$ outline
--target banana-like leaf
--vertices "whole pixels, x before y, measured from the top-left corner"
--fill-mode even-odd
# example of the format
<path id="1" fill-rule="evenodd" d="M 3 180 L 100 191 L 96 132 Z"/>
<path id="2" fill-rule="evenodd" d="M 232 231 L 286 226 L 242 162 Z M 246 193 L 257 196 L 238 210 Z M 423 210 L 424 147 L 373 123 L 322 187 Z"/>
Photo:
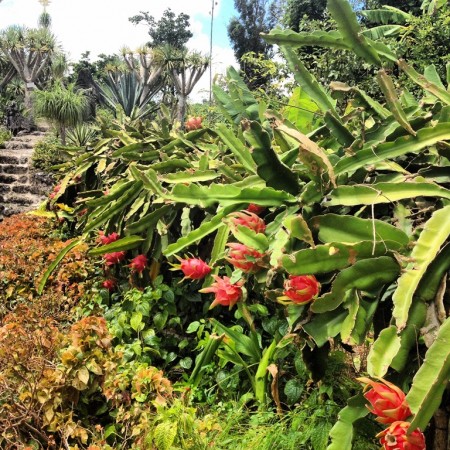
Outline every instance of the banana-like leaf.
<path id="1" fill-rule="evenodd" d="M 450 213 L 450 205 L 434 212 L 431 217 L 426 223 L 412 251 L 411 256 L 414 262 L 405 270 L 399 279 L 397 288 L 393 295 L 392 299 L 394 304 L 393 317 L 395 318 L 397 327 L 402 330 L 405 326 L 408 318 L 408 313 L 415 293 L 418 286 L 428 267 L 433 261 L 442 246 L 448 238 L 450 234 L 450 221 L 448 220 Z"/>
<path id="2" fill-rule="evenodd" d="M 96 256 L 114 252 L 124 251 L 136 248 L 145 240 L 141 236 L 128 236 L 124 238 L 118 240 L 106 245 L 91 249 L 88 253 L 92 256 Z"/>
<path id="3" fill-rule="evenodd" d="M 444 198 L 450 200 L 450 191 L 434 183 L 428 183 L 403 181 L 399 183 L 378 183 L 371 185 L 354 185 L 340 186 L 332 191 L 329 195 L 329 200 L 325 202 L 325 206 L 335 206 L 339 205 L 348 206 L 353 206 L 362 204 L 371 205 L 369 204 L 392 203 L 399 200 L 412 198 L 420 196 Z"/>
<path id="4" fill-rule="evenodd" d="M 360 12 L 363 16 L 367 18 L 370 22 L 374 23 L 387 24 L 405 24 L 414 18 L 414 16 L 399 9 L 391 6 L 385 6 L 381 9 L 365 10 Z"/>
<path id="5" fill-rule="evenodd" d="M 415 375 L 409 392 L 406 398 L 411 410 L 415 415 L 411 423 L 410 429 L 413 430 L 417 428 L 424 430 L 434 413 L 438 409 L 450 378 L 450 318 L 447 318 L 439 329 L 436 339 L 426 353 L 424 362 Z"/>
<path id="6" fill-rule="evenodd" d="M 147 169 L 145 173 L 140 170 L 133 164 L 129 165 L 129 169 L 131 173 L 135 180 L 142 184 L 144 188 L 157 195 L 164 198 L 165 194 L 164 190 L 159 182 L 156 172 L 151 168 Z"/>
<path id="7" fill-rule="evenodd" d="M 348 314 L 348 312 L 340 307 L 339 309 L 321 314 L 314 315 L 311 321 L 304 325 L 303 328 L 307 334 L 313 338 L 319 348 L 327 343 L 329 339 L 338 335 L 342 329 L 342 325 Z"/>
<path id="8" fill-rule="evenodd" d="M 220 174 L 212 170 L 208 170 L 202 171 L 198 170 L 194 171 L 192 169 L 184 172 L 179 172 L 162 175 L 158 177 L 161 181 L 172 184 L 183 183 L 201 182 L 214 180 L 220 176 Z"/>
<path id="9" fill-rule="evenodd" d="M 293 91 L 283 114 L 289 122 L 291 122 L 300 132 L 307 134 L 315 129 L 318 116 L 319 107 L 307 93 L 302 88 L 298 86 Z M 274 135 L 275 140 L 280 147 L 282 152 L 287 152 L 292 148 L 285 139 L 279 140 L 278 141 L 279 133 Z M 292 166 L 283 158 L 281 159 L 289 166 Z M 282 144 L 286 146 L 284 148 Z"/>
<path id="10" fill-rule="evenodd" d="M 250 174 L 256 174 L 256 166 L 254 161 L 249 150 L 241 140 L 237 137 L 233 131 L 227 128 L 225 124 L 218 124 L 218 125 L 215 131 L 223 142 L 224 142 L 237 159 Z"/>
<path id="11" fill-rule="evenodd" d="M 266 252 L 269 245 L 269 241 L 265 234 L 261 233 L 256 233 L 251 229 L 247 227 L 241 226 L 237 226 L 237 229 L 231 229 L 234 236 L 238 241 L 247 246 L 260 252 Z"/>
<path id="12" fill-rule="evenodd" d="M 235 210 L 240 209 L 243 205 L 238 204 L 220 210 L 211 220 L 205 221 L 200 225 L 200 227 L 192 231 L 186 236 L 181 238 L 176 242 L 168 246 L 162 253 L 167 257 L 178 253 L 187 247 L 197 242 L 220 228 L 223 224 L 222 219 Z"/>
<path id="13" fill-rule="evenodd" d="M 168 213 L 174 209 L 174 205 L 164 205 L 159 208 L 146 214 L 137 221 L 127 224 L 125 228 L 126 233 L 134 234 L 143 232 L 151 227 L 155 227 L 157 223 L 164 215 Z"/>
<path id="14" fill-rule="evenodd" d="M 401 347 L 401 340 L 397 333 L 397 328 L 394 324 L 381 331 L 377 339 L 371 347 L 367 360 L 367 370 L 370 376 L 375 377 L 382 377 L 387 373 L 388 369 Z"/>
<path id="15" fill-rule="evenodd" d="M 439 75 L 435 66 L 436 65 L 428 65 L 424 70 L 424 76 L 427 80 L 431 82 L 443 90 L 447 90 L 446 89 Z"/>
<path id="16" fill-rule="evenodd" d="M 328 111 L 325 114 L 324 119 L 325 123 L 333 136 L 337 139 L 339 143 L 346 147 L 350 147 L 355 140 L 354 136 L 351 133 L 340 120 L 336 119 L 336 117 Z"/>
<path id="17" fill-rule="evenodd" d="M 300 250 L 290 255 L 284 256 L 281 261 L 284 268 L 289 274 L 296 275 L 302 275 L 333 272 L 331 271 L 341 270 L 354 264 L 359 260 L 387 255 L 389 251 L 384 242 L 363 241 L 352 245 L 339 242 L 335 242 L 324 245 L 319 245 L 314 248 Z"/>
<path id="18" fill-rule="evenodd" d="M 400 341 L 400 348 L 390 364 L 390 366 L 398 372 L 402 371 L 410 360 L 410 351 L 415 348 L 420 337 L 420 328 L 424 325 L 426 317 L 427 307 L 425 303 L 417 299 L 412 305 L 410 310 L 406 327 L 399 333 Z"/>
<path id="19" fill-rule="evenodd" d="M 292 48 L 296 48 L 304 46 L 318 46 L 338 49 L 343 50 L 350 50 L 349 46 L 345 41 L 342 35 L 337 31 L 324 32 L 324 31 L 301 32 L 297 33 L 292 30 L 288 30 L 272 29 L 268 34 L 262 33 L 261 35 L 266 42 L 280 46 L 284 46 Z"/>
<path id="20" fill-rule="evenodd" d="M 48 280 L 50 276 L 68 252 L 81 243 L 82 242 L 81 238 L 73 241 L 63 248 L 52 262 L 48 267 L 41 279 L 38 285 L 37 290 L 37 294 L 41 295 Z"/>
<path id="21" fill-rule="evenodd" d="M 409 153 L 417 153 L 426 148 L 435 144 L 440 141 L 450 140 L 450 123 L 439 123 L 435 127 L 425 128 L 418 131 L 416 136 L 404 136 L 397 139 L 393 142 L 384 143 L 374 147 L 370 146 L 366 146 L 356 154 L 349 157 L 342 158 L 336 165 L 334 169 L 336 175 L 354 171 L 369 164 L 374 164 Z"/>
<path id="22" fill-rule="evenodd" d="M 328 0 L 327 6 L 332 18 L 336 21 L 338 29 L 347 44 L 355 53 L 369 63 L 381 66 L 381 61 L 379 55 L 369 44 L 361 33 L 361 29 L 356 16 L 350 4 L 347 0 Z"/>
<path id="23" fill-rule="evenodd" d="M 400 271 L 400 267 L 393 258 L 386 256 L 381 257 L 366 259 L 358 261 L 352 266 L 339 272 L 334 281 L 330 292 L 315 300 L 310 309 L 316 313 L 322 313 L 335 310 L 344 300 L 345 292 L 352 289 L 356 289 L 364 291 L 370 291 L 375 290 L 386 284 L 391 283 L 398 275 Z"/>
<path id="24" fill-rule="evenodd" d="M 348 400 L 347 406 L 342 409 L 339 413 L 337 422 L 334 425 L 330 432 L 331 443 L 328 445 L 327 450 L 352 450 L 352 443 L 354 435 L 354 431 L 353 424 L 357 421 L 363 418 L 369 414 L 369 411 L 366 405 L 366 400 L 362 394 L 353 397 Z"/>
<path id="25" fill-rule="evenodd" d="M 434 83 L 425 76 L 419 74 L 413 67 L 409 65 L 403 60 L 399 60 L 398 63 L 399 68 L 408 75 L 409 78 L 421 87 L 427 92 L 433 95 L 446 104 L 450 106 L 450 93 L 438 85 Z"/>
<path id="26" fill-rule="evenodd" d="M 398 36 L 404 33 L 409 30 L 409 28 L 401 25 L 381 25 L 365 30 L 363 30 L 361 34 L 368 38 L 369 38 L 375 41 L 387 37 L 393 37 Z"/>
<path id="27" fill-rule="evenodd" d="M 295 79 L 306 93 L 309 95 L 324 113 L 328 111 L 332 113 L 336 120 L 340 120 L 339 116 L 335 109 L 335 102 L 332 98 L 317 81 L 313 74 L 309 72 L 292 49 L 288 47 L 282 46 L 281 48 L 285 56 L 289 66 L 293 72 Z"/>
<path id="28" fill-rule="evenodd" d="M 384 241 L 388 249 L 397 250 L 409 244 L 409 238 L 404 232 L 392 225 L 380 220 L 374 219 L 363 219 L 358 217 L 352 216 L 332 214 L 324 214 L 326 215 L 317 216 L 312 219 L 313 228 L 319 229 L 319 239 L 325 243 L 335 242 L 354 243 L 371 240 L 375 242 Z"/>
<path id="29" fill-rule="evenodd" d="M 409 123 L 406 115 L 396 94 L 394 84 L 391 78 L 383 68 L 377 74 L 378 83 L 386 99 L 387 105 L 389 109 L 400 125 L 409 133 L 415 136 L 416 134 Z"/>
<path id="30" fill-rule="evenodd" d="M 211 206 L 218 203 L 223 206 L 227 206 L 242 203 L 254 203 L 263 206 L 278 206 L 296 202 L 296 198 L 286 192 L 275 190 L 271 188 L 264 188 L 260 189 L 254 188 L 247 188 L 241 189 L 233 185 L 226 185 L 212 184 L 208 186 L 200 186 L 193 184 L 187 185 L 179 184 L 174 187 L 171 194 L 167 195 L 165 198 L 178 202 L 194 205 L 207 206 Z"/>
<path id="31" fill-rule="evenodd" d="M 142 181 L 137 181 L 130 189 L 119 198 L 113 202 L 100 214 L 93 219 L 88 221 L 83 231 L 85 235 L 106 222 L 122 211 L 125 207 L 132 203 L 139 194 L 142 189 L 143 185 Z"/>
<path id="32" fill-rule="evenodd" d="M 282 132 L 295 139 L 298 143 L 300 151 L 299 159 L 309 168 L 308 175 L 315 181 L 321 185 L 323 182 L 323 176 L 327 175 L 332 185 L 336 187 L 335 174 L 333 168 L 327 155 L 319 146 L 305 135 L 294 129 L 284 124 L 277 124 L 277 129 Z"/>
<path id="33" fill-rule="evenodd" d="M 267 186 L 279 190 L 285 191 L 293 195 L 297 195 L 300 190 L 299 183 L 297 175 L 293 172 L 284 164 L 280 160 L 272 147 L 271 139 L 267 131 L 263 130 L 261 126 L 258 122 L 243 121 L 244 132 L 244 136 L 250 147 L 250 153 L 257 166 L 257 172 L 260 177 L 266 181 Z"/>
<path id="34" fill-rule="evenodd" d="M 447 4 L 447 0 L 423 0 L 422 5 L 421 3 L 421 8 L 424 14 L 432 15 L 439 9 Z"/>
<path id="35" fill-rule="evenodd" d="M 447 243 L 427 269 L 425 274 L 421 280 L 416 293 L 415 296 L 423 302 L 435 300 L 435 298 L 442 280 L 446 273 L 450 268 L 450 243 Z"/>

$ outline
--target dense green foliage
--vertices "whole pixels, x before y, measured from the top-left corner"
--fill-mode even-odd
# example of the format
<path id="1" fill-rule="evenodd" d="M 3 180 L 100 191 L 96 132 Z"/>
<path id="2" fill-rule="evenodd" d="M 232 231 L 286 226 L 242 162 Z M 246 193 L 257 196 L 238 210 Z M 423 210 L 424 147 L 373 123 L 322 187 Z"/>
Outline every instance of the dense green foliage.
<path id="1" fill-rule="evenodd" d="M 14 278 L 14 242 L 8 242 L 6 259 L 0 255 L 0 274 L 9 298 L 3 299 L 4 324 L 0 329 L 0 371 L 6 389 L 0 391 L 0 401 L 8 416 L 0 420 L 2 445 L 48 446 L 52 438 L 60 446 L 76 449 L 186 449 L 265 448 L 327 450 L 376 449 L 377 433 L 388 433 L 389 422 L 376 421 L 385 411 L 370 410 L 357 377 L 389 380 L 406 399 L 400 421 L 417 434 L 424 430 L 429 448 L 445 450 L 436 417 L 447 414 L 449 368 L 450 302 L 446 288 L 449 268 L 450 206 L 450 78 L 437 67 L 400 58 L 404 37 L 420 31 L 409 16 L 396 12 L 409 34 L 386 37 L 384 28 L 363 29 L 348 0 L 327 0 L 331 19 L 322 29 L 273 30 L 263 36 L 268 45 L 278 44 L 296 83 L 286 102 L 279 96 L 268 100 L 250 88 L 236 70 L 230 67 L 223 83 L 214 85 L 215 109 L 208 121 L 196 116 L 182 129 L 164 104 L 151 121 L 126 113 L 98 118 L 98 134 L 65 150 L 66 161 L 57 168 L 58 183 L 40 214 L 62 223 L 61 232 L 73 237 L 57 255 L 41 244 L 36 251 L 28 240 L 20 249 L 21 266 L 33 250 L 40 263 L 30 286 L 29 267 Z M 345 53 L 347 64 L 363 68 L 370 75 L 355 74 L 355 83 L 339 78 L 348 68 L 322 72 L 310 62 L 322 57 L 315 47 Z M 46 297 L 54 298 L 44 317 L 26 302 Z M 15 369 L 13 345 L 21 357 L 31 351 L 31 362 Z M 145 50 L 139 67 L 151 69 L 154 54 Z M 16 419 L 26 407 L 33 412 L 28 426 Z M 52 288 L 62 291 L 69 307 L 59 307 Z M 74 278 L 67 276 L 66 260 L 73 263 Z M 172 75 L 182 77 L 171 60 Z M 42 266 L 45 252 L 49 252 L 46 271 Z M 371 13 L 383 18 L 393 10 Z M 133 70 L 137 55 L 126 62 Z M 44 361 L 51 361 L 51 369 L 43 371 Z M 304 62 L 299 51 L 313 56 Z M 448 14 L 442 6 L 439 18 Z"/>
<path id="2" fill-rule="evenodd" d="M 255 88 L 265 84 L 270 78 L 265 77 L 259 73 L 256 73 L 252 65 L 242 60 L 244 54 L 251 52 L 257 55 L 263 55 L 267 60 L 272 54 L 272 47 L 261 38 L 260 33 L 267 32 L 276 24 L 276 18 L 273 12 L 278 2 L 265 0 L 234 0 L 234 5 L 237 12 L 238 16 L 232 18 L 227 26 L 228 34 L 235 55 L 250 87 Z"/>
<path id="3" fill-rule="evenodd" d="M 0 129 L 0 149 L 4 144 L 4 143 L 10 139 L 11 137 L 11 133 L 6 129 L 2 127 Z"/>
<path id="4" fill-rule="evenodd" d="M 37 116 L 45 118 L 57 125 L 63 145 L 66 145 L 66 132 L 68 127 L 82 123 L 87 114 L 88 102 L 86 95 L 82 90 L 75 90 L 75 85 L 69 85 L 66 87 L 61 84 L 57 83 L 49 90 L 38 90 L 34 92 L 34 111 Z"/>
<path id="5" fill-rule="evenodd" d="M 32 164 L 35 169 L 43 170 L 48 173 L 52 172 L 51 168 L 63 162 L 64 160 L 60 150 L 61 145 L 59 139 L 55 136 L 50 135 L 39 141 L 35 145 L 32 158 Z"/>
<path id="6" fill-rule="evenodd" d="M 183 49 L 188 41 L 193 35 L 189 28 L 190 26 L 189 15 L 181 12 L 178 16 L 169 8 L 164 11 L 164 12 L 160 20 L 156 21 L 154 17 L 147 12 L 141 12 L 137 15 L 128 19 L 134 24 L 139 24 L 143 21 L 149 28 L 148 33 L 152 39 L 148 45 L 156 47 L 167 45 L 172 46 L 178 49 Z"/>

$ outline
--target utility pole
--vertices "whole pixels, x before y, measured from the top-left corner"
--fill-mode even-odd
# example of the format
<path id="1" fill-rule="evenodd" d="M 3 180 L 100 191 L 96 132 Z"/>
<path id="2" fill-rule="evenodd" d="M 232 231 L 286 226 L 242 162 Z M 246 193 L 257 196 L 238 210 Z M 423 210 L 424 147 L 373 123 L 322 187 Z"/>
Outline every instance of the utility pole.
<path id="1" fill-rule="evenodd" d="M 216 0 L 212 0 L 211 10 L 210 15 L 211 13 L 210 37 L 210 49 L 209 56 L 210 60 L 209 69 L 210 80 L 209 93 L 209 102 L 210 108 L 212 105 L 212 58 L 213 40 L 213 36 L 214 14 L 214 9 L 217 4 Z"/>

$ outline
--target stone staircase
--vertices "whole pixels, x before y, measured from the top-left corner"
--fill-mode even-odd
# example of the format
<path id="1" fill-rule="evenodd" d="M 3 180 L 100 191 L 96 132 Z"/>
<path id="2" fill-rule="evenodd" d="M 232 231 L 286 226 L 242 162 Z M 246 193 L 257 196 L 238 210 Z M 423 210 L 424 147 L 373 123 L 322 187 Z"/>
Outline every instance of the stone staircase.
<path id="1" fill-rule="evenodd" d="M 35 143 L 40 140 L 45 136 L 45 132 L 42 130 L 28 133 L 20 133 L 9 141 L 5 143 L 5 148 L 0 148 L 0 221 L 5 217 L 18 213 L 29 211 L 37 207 L 47 196 L 51 189 L 52 181 L 50 176 L 42 172 L 36 171 L 31 167 L 31 159 Z"/>

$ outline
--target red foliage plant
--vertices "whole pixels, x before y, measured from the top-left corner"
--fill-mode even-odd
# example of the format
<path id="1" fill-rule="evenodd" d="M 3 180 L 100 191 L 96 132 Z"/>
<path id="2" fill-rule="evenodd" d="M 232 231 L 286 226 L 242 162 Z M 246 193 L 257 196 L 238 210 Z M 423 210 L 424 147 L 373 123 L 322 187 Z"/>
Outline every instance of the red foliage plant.
<path id="1" fill-rule="evenodd" d="M 16 215 L 4 220 L 0 225 L 0 299 L 4 302 L 0 304 L 0 316 L 8 311 L 8 304 L 13 303 L 32 300 L 39 303 L 43 309 L 42 314 L 48 314 L 52 316 L 66 314 L 69 305 L 75 304 L 84 296 L 95 279 L 93 275 L 95 271 L 94 262 L 87 257 L 88 246 L 80 244 L 69 252 L 50 277 L 42 297 L 37 295 L 36 290 L 40 280 L 50 264 L 68 243 L 53 237 L 54 226 L 49 219 L 27 215 Z"/>

